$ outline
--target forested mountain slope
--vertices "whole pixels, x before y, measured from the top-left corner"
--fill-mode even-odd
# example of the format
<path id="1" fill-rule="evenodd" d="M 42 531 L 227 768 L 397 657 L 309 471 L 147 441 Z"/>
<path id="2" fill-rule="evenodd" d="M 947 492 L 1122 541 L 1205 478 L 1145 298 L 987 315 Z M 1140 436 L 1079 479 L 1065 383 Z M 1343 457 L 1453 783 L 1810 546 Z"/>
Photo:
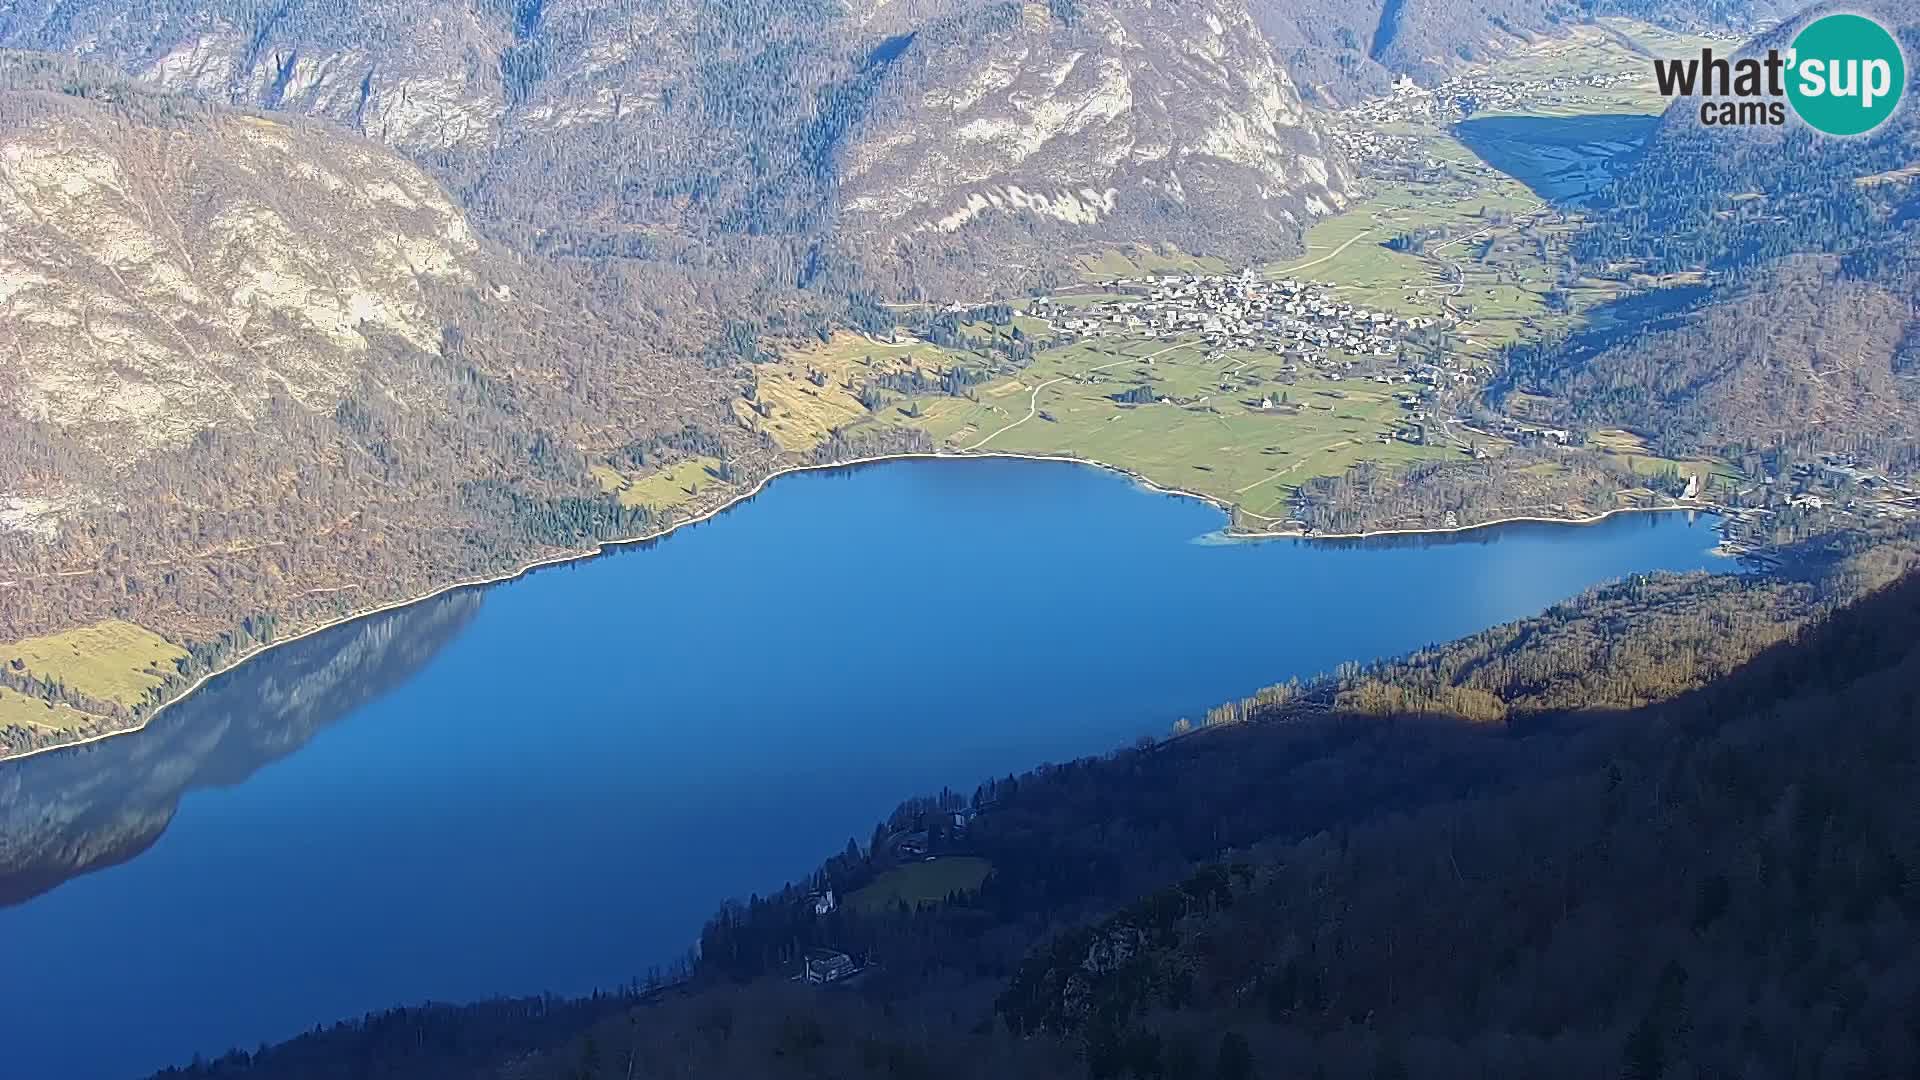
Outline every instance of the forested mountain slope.
<path id="1" fill-rule="evenodd" d="M 1744 449 L 1788 445 L 1802 451 L 1843 450 L 1881 466 L 1910 468 L 1920 441 L 1920 376 L 1914 350 L 1920 279 L 1911 266 L 1890 265 L 1864 275 L 1850 271 L 1847 260 L 1824 256 L 1790 256 L 1744 269 L 1686 314 L 1647 327 L 1589 354 L 1576 341 L 1533 386 L 1552 386 L 1568 400 L 1567 419 L 1595 426 L 1622 426 L 1649 433 L 1665 454 L 1741 453 Z M 1515 378 L 1535 377 L 1523 366 Z"/>
<path id="2" fill-rule="evenodd" d="M 1215 247 L 1287 251 L 1307 213 L 1338 205 L 1345 180 L 1240 0 L 1169 5 L 1127 0 L 902 5 L 716 0 L 490 0 L 476 4 L 321 2 L 162 5 L 152 16 L 109 1 L 8 0 L 0 6 L 0 43 L 80 54 L 159 85 L 240 104 L 320 117 L 390 144 L 450 185 L 490 233 L 546 251 L 750 269 L 785 285 L 847 288 L 845 261 L 907 278 L 931 259 L 931 274 L 981 245 L 1018 265 L 1059 265 L 1059 253 L 1027 232 L 1035 225 L 1072 244 L 1209 235 Z"/>
<path id="3" fill-rule="evenodd" d="M 733 385 L 698 363 L 632 347 L 658 320 L 592 274 L 540 261 L 515 259 L 479 236 L 441 187 L 387 149 L 306 120 L 256 116 L 150 90 L 61 58 L 0 52 L 0 508 L 0 643 L 121 619 L 191 648 L 182 665 L 118 700 L 76 690 L 77 680 L 6 657 L 0 689 L 72 708 L 79 720 L 50 727 L 0 708 L 0 742 L 10 751 L 124 725 L 133 712 L 252 640 L 577 545 L 586 536 L 634 532 L 641 520 L 601 499 L 580 447 L 642 446 L 718 409 Z M 84 660 L 112 664 L 96 645 Z"/>
<path id="4" fill-rule="evenodd" d="M 376 147 L 307 126 L 215 111 L 183 100 L 102 88 L 97 96 L 64 92 L 52 64 L 12 54 L 1 119 L 6 181 L 0 188 L 0 272 L 7 282 L 2 368 L 17 413 L 72 433 L 90 448 L 123 461 L 182 446 L 204 430 L 257 427 L 276 395 L 306 410 L 327 414 L 363 380 L 388 377 L 384 354 L 438 351 L 448 297 L 466 289 L 505 290 L 505 283 L 481 281 L 485 258 L 464 217 L 431 180 Z"/>
<path id="5" fill-rule="evenodd" d="M 695 981 L 632 1000 L 581 1004 L 617 1015 L 556 1043 L 550 1002 L 400 1010 L 188 1071 L 193 1076 L 621 1077 L 626 1075 L 903 1077 L 1597 1076 L 1905 1074 L 1920 1062 L 1920 957 L 1914 953 L 1920 825 L 1905 795 L 1916 780 L 1914 686 L 1920 682 L 1920 586 L 1913 533 L 1812 553 L 1804 578 L 1654 578 L 1611 587 L 1539 617 L 1344 681 L 1414 687 L 1436 677 L 1498 697 L 1511 711 L 1497 722 L 1447 715 L 1433 698 L 1336 705 L 1312 692 L 1252 706 L 1253 722 L 983 784 L 966 837 L 933 830 L 944 857 L 969 852 L 994 863 L 983 887 L 918 909 L 815 916 L 805 886 L 724 910 L 709 928 Z M 969 802 L 950 793 L 904 806 L 865 849 L 855 843 L 808 885 L 857 886 L 894 834 L 936 823 Z M 849 988 L 802 988 L 784 980 L 803 948 L 827 943 L 876 963 Z"/>
<path id="6" fill-rule="evenodd" d="M 1773 0 L 1499 0 L 1250 0 L 1249 5 L 1301 89 L 1320 104 L 1348 104 L 1385 91 L 1396 76 L 1404 74 L 1429 83 L 1462 66 L 1489 61 L 1528 41 L 1562 32 L 1569 25 L 1595 16 L 1626 16 L 1671 27 L 1738 33 L 1794 10 L 1796 5 Z"/>
<path id="7" fill-rule="evenodd" d="M 1920 195 L 1914 167 L 1920 163 L 1920 113 L 1903 105 L 1881 129 L 1853 140 L 1824 137 L 1802 126 L 1721 128 L 1699 124 L 1696 101 L 1675 103 L 1635 165 L 1605 193 L 1575 254 L 1582 265 L 1603 274 L 1628 267 L 1654 275 L 1704 279 L 1711 287 L 1680 312 L 1640 325 L 1598 328 L 1570 340 L 1517 348 L 1508 382 L 1561 397 L 1564 418 L 1578 424 L 1629 426 L 1655 437 L 1663 452 L 1678 455 L 1777 446 L 1848 451 L 1874 462 L 1911 464 L 1920 441 L 1920 283 Z M 1910 5 L 1882 2 L 1862 6 L 1895 32 L 1911 55 L 1920 45 L 1920 23 Z M 1785 45 L 1799 25 L 1793 22 L 1751 46 Z"/>
<path id="8" fill-rule="evenodd" d="M 1055 942 L 1023 966 L 998 1007 L 1015 1029 L 1074 1033 L 1096 1075 L 1151 1075 L 1174 1055 L 1212 1052 L 1223 1028 L 1241 1032 L 1261 1069 L 1341 1077 L 1521 1075 L 1610 1076 L 1907 1074 L 1919 1066 L 1920 951 L 1914 858 L 1920 827 L 1906 794 L 1920 775 L 1913 729 L 1920 672 L 1920 588 L 1911 579 L 1789 644 L 1765 652 L 1731 678 L 1619 722 L 1635 729 L 1603 762 L 1547 783 L 1341 828 L 1205 874 Z"/>

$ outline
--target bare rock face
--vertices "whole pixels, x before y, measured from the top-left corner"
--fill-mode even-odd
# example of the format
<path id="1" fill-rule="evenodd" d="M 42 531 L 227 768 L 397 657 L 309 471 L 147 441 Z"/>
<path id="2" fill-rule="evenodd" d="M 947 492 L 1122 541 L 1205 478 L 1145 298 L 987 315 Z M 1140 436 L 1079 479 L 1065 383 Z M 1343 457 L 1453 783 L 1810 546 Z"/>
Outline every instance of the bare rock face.
<path id="1" fill-rule="evenodd" d="M 1302 222 L 1340 207 L 1347 178 L 1341 164 L 1329 159 L 1298 95 L 1241 2 L 1118 0 L 1084 6 L 1069 20 L 1038 4 L 1010 6 L 935 23 L 899 41 L 889 78 L 898 88 L 899 104 L 864 127 L 845 154 L 841 174 L 848 224 L 864 232 L 935 230 L 950 233 L 1005 217 L 1029 216 L 1101 233 L 1153 238 L 1195 222 L 1232 227 L 1225 237 L 1252 244 L 1284 242 Z"/>
<path id="2" fill-rule="evenodd" d="M 415 0 L 217 7 L 177 4 L 150 18 L 102 0 L 23 0 L 0 7 L 0 43 L 72 53 L 117 67 L 153 85 L 226 102 L 322 118 L 395 147 L 447 184 L 485 228 L 566 253 L 722 258 L 804 281 L 818 252 L 847 246 L 883 260 L 899 241 L 929 234 L 1016 238 L 1039 227 L 1051 248 L 1147 238 L 1238 249 L 1290 246 L 1303 219 L 1338 208 L 1346 182 L 1244 0 L 1053 0 L 1049 4 L 963 0 L 484 0 L 459 6 Z"/>
<path id="3" fill-rule="evenodd" d="M 204 428 L 228 422 L 255 427 L 269 398 L 281 394 L 320 412 L 332 411 L 382 338 L 425 352 L 439 348 L 441 328 L 429 291 L 472 281 L 479 245 L 461 213 L 430 178 L 380 147 L 305 124 L 197 110 L 185 103 L 135 102 L 131 108 L 180 111 L 145 122 L 127 106 L 25 85 L 0 91 L 0 365 L 13 410 L 127 454 L 184 442 Z"/>
<path id="4" fill-rule="evenodd" d="M 1346 178 L 1241 0 L 157 0 L 0 0 L 0 641 L 113 615 L 182 640 L 212 640 L 244 613 L 273 613 L 285 628 L 312 625 L 351 607 L 497 571 L 634 524 L 608 503 L 589 465 L 593 456 L 693 427 L 746 457 L 776 453 L 741 429 L 729 405 L 756 336 L 812 334 L 892 293 L 978 297 L 1060 271 L 1078 254 L 1129 242 L 1172 242 L 1196 254 L 1285 256 L 1309 218 L 1340 205 Z"/>
<path id="5" fill-rule="evenodd" d="M 585 514 L 601 532 L 621 526 L 586 463 L 587 447 L 614 448 L 711 414 L 733 391 L 730 378 L 660 346 L 659 315 L 643 305 L 664 294 L 597 268 L 515 254 L 480 236 L 443 186 L 389 147 L 306 117 L 242 110 L 166 92 L 66 57 L 0 51 L 0 642 L 118 617 L 180 641 L 213 641 L 247 615 L 273 615 L 288 633 L 369 605 L 492 573 L 574 543 L 575 535 L 526 525 L 531 513 Z"/>
<path id="6" fill-rule="evenodd" d="M 100 2 L 64 4 L 43 0 L 21 0 L 0 10 L 0 43 L 63 53 L 116 68 L 160 89 L 238 105 L 275 108 L 325 118 L 411 153 L 485 146 L 505 111 L 499 55 L 514 43 L 505 6 L 425 3 L 314 5 L 299 2 L 215 4 L 166 0 L 151 6 Z"/>

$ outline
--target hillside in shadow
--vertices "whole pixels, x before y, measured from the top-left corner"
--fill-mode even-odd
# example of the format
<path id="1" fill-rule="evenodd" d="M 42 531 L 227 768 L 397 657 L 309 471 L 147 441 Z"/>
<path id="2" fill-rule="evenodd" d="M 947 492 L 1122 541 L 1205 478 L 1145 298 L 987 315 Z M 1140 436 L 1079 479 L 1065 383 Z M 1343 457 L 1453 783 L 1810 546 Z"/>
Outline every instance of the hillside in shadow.
<path id="1" fill-rule="evenodd" d="M 650 990 L 566 1005 L 584 1029 L 556 1039 L 552 1002 L 399 1010 L 181 1072 L 189 1076 L 808 1077 L 1086 1077 L 1896 1075 L 1918 1068 L 1920 818 L 1912 813 L 1920 678 L 1920 583 L 1909 546 L 1856 551 L 1809 578 L 1656 577 L 1628 580 L 1520 623 L 1329 682 L 1276 690 L 1224 713 L 1210 730 L 913 801 L 804 883 L 724 908 L 708 927 L 697 968 Z M 831 885 L 841 899 L 962 855 L 992 863 L 985 882 L 905 904 L 815 906 L 810 895 Z M 841 951 L 862 973 L 823 988 L 792 981 L 802 956 Z"/>
<path id="2" fill-rule="evenodd" d="M 1606 183 L 1618 163 L 1628 159 L 1650 136 L 1659 123 L 1659 117 L 1634 114 L 1595 114 L 1575 116 L 1500 115 L 1471 117 L 1454 126 L 1453 135 L 1489 165 L 1520 180 L 1541 198 L 1554 203 L 1575 203 Z"/>

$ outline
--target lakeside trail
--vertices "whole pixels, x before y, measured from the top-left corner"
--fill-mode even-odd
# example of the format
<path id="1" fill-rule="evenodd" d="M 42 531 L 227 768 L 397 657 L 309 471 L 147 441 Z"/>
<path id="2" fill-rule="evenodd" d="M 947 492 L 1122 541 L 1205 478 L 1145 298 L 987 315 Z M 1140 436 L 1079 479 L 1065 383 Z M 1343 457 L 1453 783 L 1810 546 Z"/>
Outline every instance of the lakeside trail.
<path id="1" fill-rule="evenodd" d="M 1233 505 L 1219 498 L 1192 490 L 1163 486 L 1128 468 L 1068 455 L 996 451 L 976 452 L 972 450 L 884 454 L 825 464 L 798 464 L 771 472 L 748 489 L 699 514 L 641 536 L 604 541 L 532 561 L 496 575 L 450 583 L 410 597 L 350 612 L 235 657 L 225 665 L 207 672 L 131 726 L 82 739 L 0 757 L 0 767 L 46 754 L 81 748 L 110 739 L 138 734 L 168 709 L 180 704 L 213 680 L 266 653 L 336 628 L 426 601 L 455 591 L 508 583 L 541 569 L 595 558 L 618 549 L 662 539 L 683 528 L 707 521 L 752 499 L 777 478 L 795 474 L 845 469 L 902 460 L 1024 460 L 1057 462 L 1093 467 L 1124 476 L 1152 492 L 1202 501 L 1232 518 Z M 1233 540 L 1293 539 L 1310 542 L 1328 540 L 1348 541 L 1393 536 L 1443 535 L 1524 523 L 1594 525 L 1622 513 L 1675 511 L 1722 512 L 1720 506 L 1702 505 L 1619 508 L 1583 518 L 1511 516 L 1455 527 L 1392 529 L 1350 533 L 1309 533 L 1296 529 L 1232 532 L 1230 523 L 1222 534 Z M 1135 362 L 1145 357 L 1131 357 L 1122 362 Z M 1246 515 L 1274 521 L 1262 515 Z"/>

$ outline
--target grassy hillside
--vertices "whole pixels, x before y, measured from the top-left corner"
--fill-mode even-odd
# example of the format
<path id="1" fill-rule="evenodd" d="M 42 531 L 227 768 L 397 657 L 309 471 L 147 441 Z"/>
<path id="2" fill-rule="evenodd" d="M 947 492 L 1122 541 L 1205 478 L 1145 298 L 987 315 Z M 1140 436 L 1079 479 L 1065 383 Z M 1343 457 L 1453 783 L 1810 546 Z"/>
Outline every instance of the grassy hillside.
<path id="1" fill-rule="evenodd" d="M 902 864 L 878 876 L 869 884 L 847 897 L 847 902 L 865 914 L 883 914 L 901 905 L 912 911 L 924 904 L 939 905 L 955 895 L 976 892 L 993 867 L 986 860 L 960 856 Z"/>

